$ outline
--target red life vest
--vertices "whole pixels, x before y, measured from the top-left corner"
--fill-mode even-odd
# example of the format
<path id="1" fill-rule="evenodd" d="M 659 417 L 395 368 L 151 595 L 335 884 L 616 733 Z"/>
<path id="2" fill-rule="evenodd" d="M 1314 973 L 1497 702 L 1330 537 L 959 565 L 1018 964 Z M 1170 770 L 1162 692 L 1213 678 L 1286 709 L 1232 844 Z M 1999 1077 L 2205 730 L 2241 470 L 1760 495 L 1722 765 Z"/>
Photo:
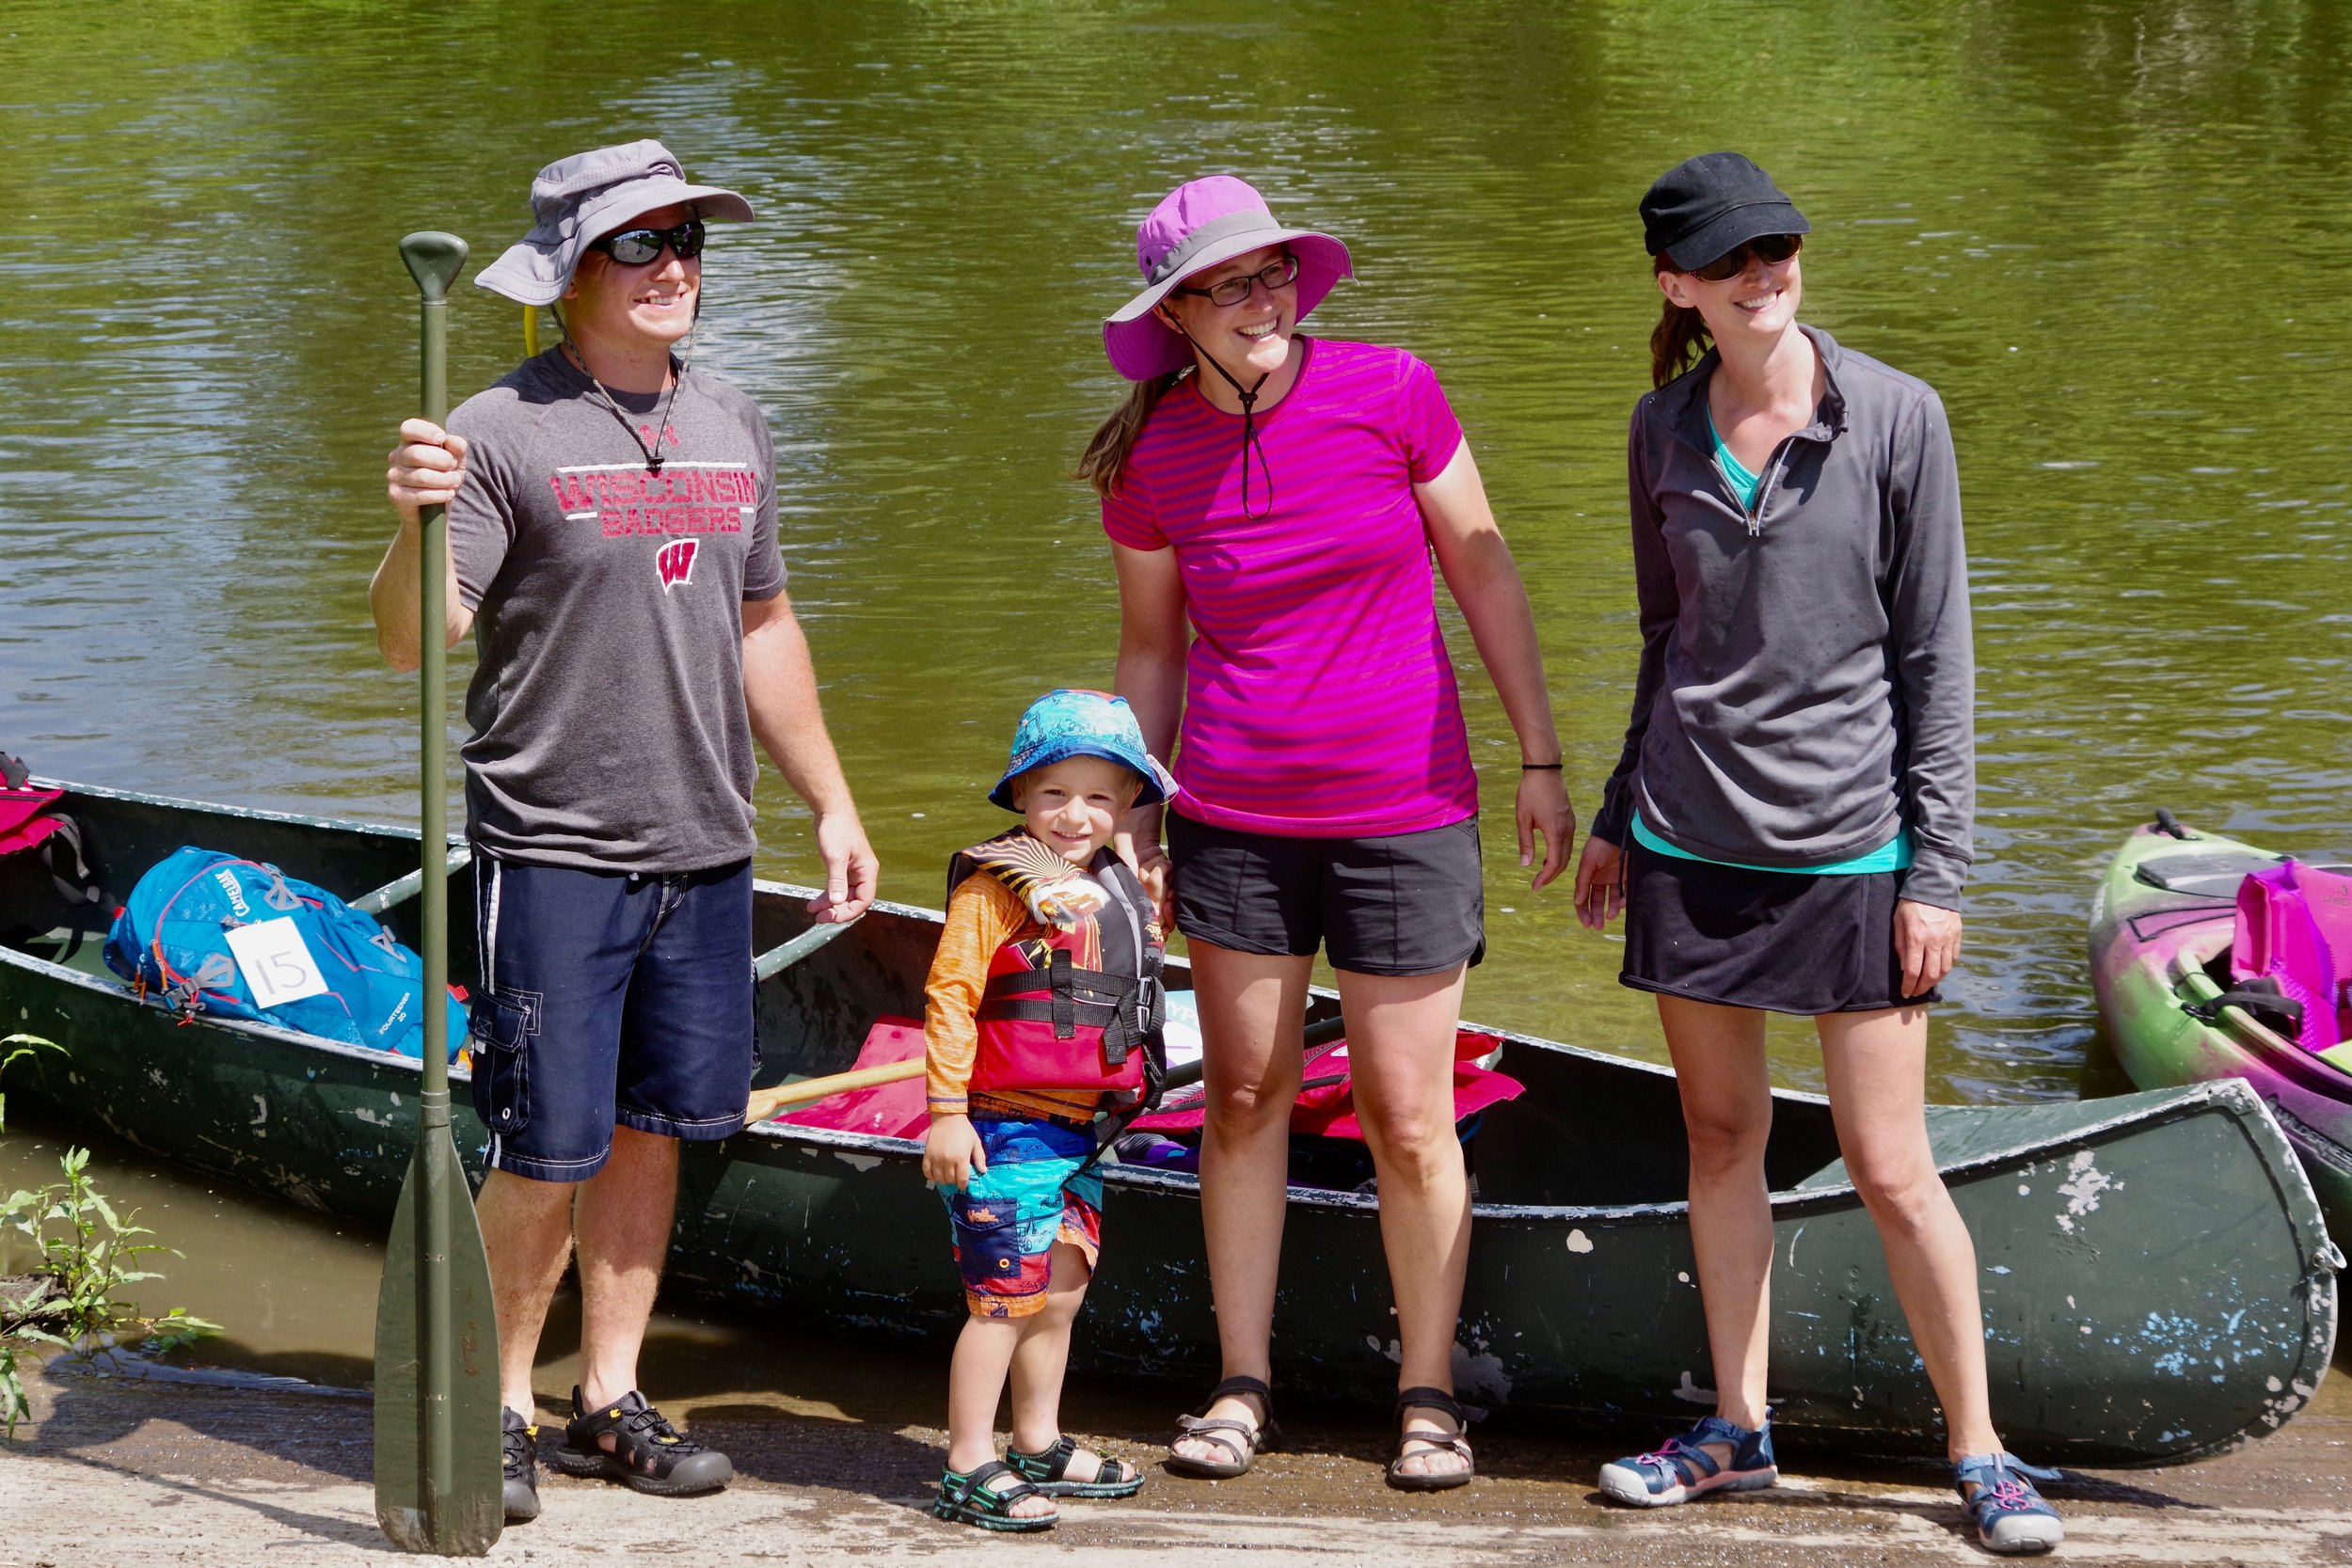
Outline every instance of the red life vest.
<path id="1" fill-rule="evenodd" d="M 1068 929 L 1048 925 L 1044 934 L 1007 942 L 993 954 L 977 1022 L 977 1046 L 969 1088 L 979 1093 L 1017 1090 L 1096 1090 L 1139 1105 L 1152 1096 L 1165 1067 L 1161 1036 L 1166 1012 L 1160 976 L 1164 948 L 1151 933 L 1151 900 L 1125 863 L 1105 848 L 1089 869 L 1109 902 Z M 950 866 L 949 893 L 973 872 L 989 873 L 1019 897 L 1051 878 L 1047 849 L 1018 831 L 960 853 Z"/>
<path id="2" fill-rule="evenodd" d="M 0 752 L 0 862 L 24 854 L 30 876 L 19 876 L 12 867 L 0 874 L 0 933 L 12 937 L 43 935 L 78 906 L 98 904 L 103 896 L 85 861 L 80 828 L 72 817 L 46 810 L 63 797 L 63 790 L 31 784 L 21 761 Z M 79 947 L 82 931 L 77 922 L 61 961 Z M 40 886 L 40 874 L 46 873 L 47 888 Z"/>

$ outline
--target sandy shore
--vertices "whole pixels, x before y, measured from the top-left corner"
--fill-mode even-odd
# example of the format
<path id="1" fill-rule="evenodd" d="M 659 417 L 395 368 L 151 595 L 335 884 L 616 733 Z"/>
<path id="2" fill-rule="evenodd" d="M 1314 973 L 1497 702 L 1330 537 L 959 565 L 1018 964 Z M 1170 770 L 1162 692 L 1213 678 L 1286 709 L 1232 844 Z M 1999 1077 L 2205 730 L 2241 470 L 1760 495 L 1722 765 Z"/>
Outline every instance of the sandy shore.
<path id="1" fill-rule="evenodd" d="M 668 1406 L 694 1434 L 729 1451 L 741 1478 L 726 1494 L 697 1499 L 648 1499 L 609 1485 L 547 1478 L 542 1518 L 508 1531 L 491 1554 L 499 1561 L 691 1560 L 698 1564 L 1007 1563 L 1014 1555 L 1096 1564 L 1345 1563 L 1348 1568 L 1452 1568 L 1455 1565 L 1937 1564 L 1982 1561 L 1936 1471 L 1792 1455 L 1779 1489 L 1655 1515 L 1602 1506 L 1590 1479 L 1613 1447 L 1527 1433 L 1480 1433 L 1481 1481 L 1464 1492 L 1406 1499 L 1380 1485 L 1378 1433 L 1351 1417 L 1287 1414 L 1292 1445 L 1242 1481 L 1213 1485 L 1175 1480 L 1149 1463 L 1157 1434 L 1140 1412 L 1088 1437 L 1147 1462 L 1147 1488 L 1132 1502 L 1064 1504 L 1064 1524 L 1046 1538 L 995 1539 L 935 1522 L 925 1512 L 945 1438 L 936 1428 L 851 1418 L 804 1402 L 732 1397 Z M 13 1568 L 123 1568 L 158 1563 L 340 1565 L 386 1560 L 370 1493 L 370 1408 L 364 1397 L 133 1380 L 58 1366 L 34 1388 L 37 1421 L 0 1455 L 0 1565 Z M 2352 1397 L 2339 1372 L 2313 1409 L 2265 1442 L 2202 1464 L 2159 1471 L 2077 1472 L 2057 1489 L 2071 1536 L 2062 1559 L 2106 1563 L 2305 1568 L 2352 1563 Z"/>

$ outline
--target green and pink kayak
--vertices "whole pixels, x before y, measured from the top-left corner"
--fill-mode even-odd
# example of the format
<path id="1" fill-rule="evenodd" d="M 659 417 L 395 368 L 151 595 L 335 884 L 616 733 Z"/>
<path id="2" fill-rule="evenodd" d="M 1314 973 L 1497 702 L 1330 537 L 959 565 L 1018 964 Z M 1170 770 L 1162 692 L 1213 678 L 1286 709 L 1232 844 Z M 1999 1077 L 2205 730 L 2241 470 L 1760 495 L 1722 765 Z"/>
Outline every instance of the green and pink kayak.
<path id="1" fill-rule="evenodd" d="M 2341 1049 L 2323 1056 L 2296 1042 L 2290 1022 L 2257 1002 L 2224 1002 L 2225 994 L 2244 997 L 2230 970 L 2238 919 L 2237 894 L 2246 877 L 2279 866 L 2285 858 L 2219 835 L 2187 829 L 2162 813 L 2158 823 L 2141 827 L 2124 843 L 2107 871 L 2090 913 L 2090 960 L 2102 1020 L 2115 1055 L 2135 1085 L 2146 1089 L 2232 1078 L 2245 1080 L 2262 1099 L 2297 1153 L 2336 1239 L 2352 1239 L 2352 1071 L 2338 1064 Z"/>

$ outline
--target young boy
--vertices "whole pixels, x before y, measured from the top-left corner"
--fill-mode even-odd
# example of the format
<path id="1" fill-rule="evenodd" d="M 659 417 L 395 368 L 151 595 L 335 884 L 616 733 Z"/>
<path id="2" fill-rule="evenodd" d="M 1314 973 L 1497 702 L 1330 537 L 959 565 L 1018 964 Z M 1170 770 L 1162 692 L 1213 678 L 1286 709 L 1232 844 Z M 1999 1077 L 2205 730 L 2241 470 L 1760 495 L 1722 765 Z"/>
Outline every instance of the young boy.
<path id="1" fill-rule="evenodd" d="M 1092 1167 L 1098 1114 L 1136 1103 L 1159 1031 L 1162 940 L 1145 890 L 1110 847 L 1115 825 L 1134 804 L 1165 801 L 1175 786 L 1148 752 L 1126 702 L 1100 692 L 1056 689 L 1023 714 L 1007 770 L 989 800 L 1022 815 L 1022 827 L 953 857 L 946 928 L 926 986 L 927 1086 L 931 1119 L 922 1169 L 946 1200 L 969 1316 L 952 1357 L 948 1454 L 934 1513 L 941 1518 L 1002 1531 L 1047 1530 L 1059 1519 L 1052 1498 L 1132 1497 L 1143 1479 L 1134 1466 L 1075 1447 L 1060 1431 L 1057 1407 L 1073 1323 L 1098 1256 L 1102 1178 Z M 993 1422 L 1009 1370 L 1014 1439 L 1004 1461 L 993 1453 Z"/>

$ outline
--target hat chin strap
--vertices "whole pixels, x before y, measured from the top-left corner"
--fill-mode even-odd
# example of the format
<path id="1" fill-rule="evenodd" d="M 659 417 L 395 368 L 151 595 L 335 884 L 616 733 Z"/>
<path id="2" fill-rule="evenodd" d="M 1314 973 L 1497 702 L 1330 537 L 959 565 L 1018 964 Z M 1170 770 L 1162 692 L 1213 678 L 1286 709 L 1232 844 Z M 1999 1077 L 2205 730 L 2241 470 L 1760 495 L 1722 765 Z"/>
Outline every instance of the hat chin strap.
<path id="1" fill-rule="evenodd" d="M 1261 440 L 1254 429 L 1254 405 L 1261 388 L 1275 372 L 1263 372 L 1252 386 L 1245 389 L 1237 378 L 1169 313 L 1168 318 L 1200 357 L 1228 382 L 1242 403 L 1244 424 L 1241 505 L 1244 515 L 1256 521 L 1271 515 L 1275 501 L 1275 483 Z M 1266 486 L 1266 511 L 1252 512 L 1249 500 L 1250 471 L 1249 457 L 1254 448 Z"/>

